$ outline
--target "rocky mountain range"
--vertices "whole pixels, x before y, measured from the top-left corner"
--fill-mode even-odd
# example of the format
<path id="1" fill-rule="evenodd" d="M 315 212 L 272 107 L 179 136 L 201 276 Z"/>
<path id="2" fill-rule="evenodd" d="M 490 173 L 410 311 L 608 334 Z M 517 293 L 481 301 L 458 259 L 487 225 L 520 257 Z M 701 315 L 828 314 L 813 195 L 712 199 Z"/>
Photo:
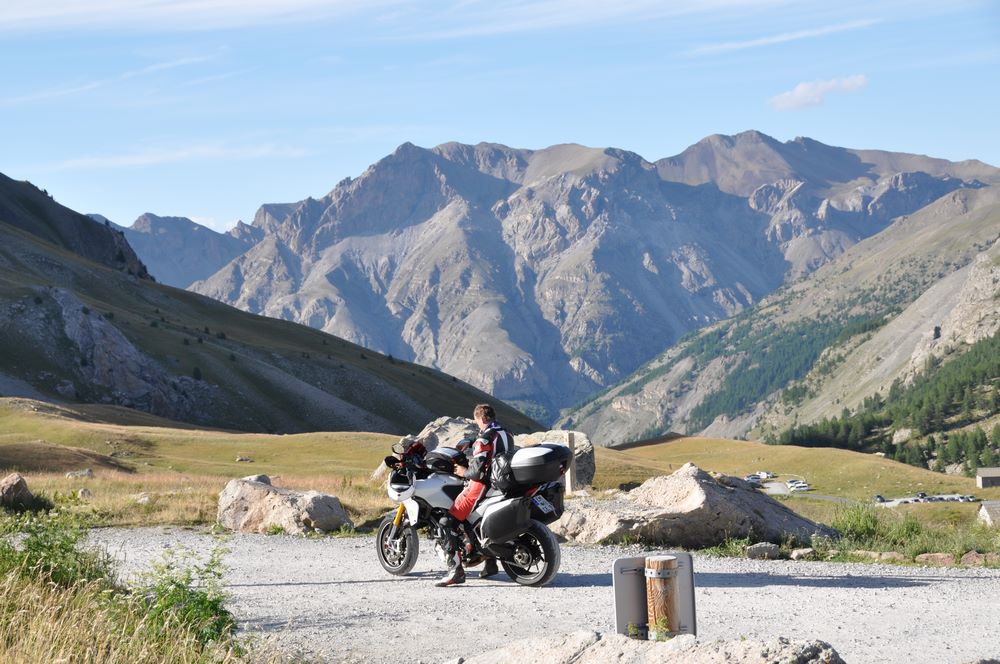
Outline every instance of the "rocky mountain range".
<path id="1" fill-rule="evenodd" d="M 122 232 L 62 206 L 32 185 L 0 177 L 0 397 L 22 396 L 45 400 L 127 407 L 176 421 L 243 431 L 278 432 L 341 430 L 413 433 L 439 415 L 471 413 L 473 406 L 491 396 L 438 371 L 387 357 L 311 328 L 249 314 L 197 294 L 160 284 L 150 279 Z M 541 426 L 501 403 L 498 412 L 515 432 L 536 431 Z M 113 419 L 114 408 L 100 411 Z"/>
<path id="2" fill-rule="evenodd" d="M 540 150 L 515 149 L 495 144 L 444 144 L 428 150 L 406 143 L 356 178 L 344 180 L 322 198 L 261 207 L 253 222 L 255 244 L 190 289 L 248 311 L 303 323 L 398 358 L 441 369 L 551 422 L 559 411 L 613 386 L 695 330 L 750 309 L 770 294 L 836 260 L 860 242 L 952 195 L 968 196 L 1000 181 L 999 170 L 975 160 L 957 163 L 916 155 L 832 147 L 804 137 L 783 143 L 752 130 L 735 136 L 710 136 L 676 156 L 652 162 L 625 150 L 560 145 Z"/>
<path id="3" fill-rule="evenodd" d="M 186 288 L 194 282 L 208 277 L 247 250 L 263 237 L 263 232 L 259 229 L 240 222 L 224 235 L 184 217 L 161 217 L 147 212 L 136 219 L 129 228 L 115 224 L 102 215 L 94 214 L 87 215 L 102 223 L 107 223 L 123 233 L 128 242 L 142 258 L 149 270 L 159 282 L 180 288 Z"/>

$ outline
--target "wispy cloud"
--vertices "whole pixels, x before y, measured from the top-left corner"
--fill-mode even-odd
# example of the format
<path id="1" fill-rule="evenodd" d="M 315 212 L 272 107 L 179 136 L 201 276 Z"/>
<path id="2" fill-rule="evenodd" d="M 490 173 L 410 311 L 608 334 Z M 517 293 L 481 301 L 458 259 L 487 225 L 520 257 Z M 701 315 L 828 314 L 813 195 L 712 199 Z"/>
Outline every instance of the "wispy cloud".
<path id="1" fill-rule="evenodd" d="M 333 17 L 379 6 L 400 4 L 407 0 L 104 0 L 81 2 L 77 0 L 4 0 L 4 7 L 0 15 L 0 31 L 129 28 L 194 31 L 222 28 L 243 27 L 285 21 L 300 21 L 318 17 Z"/>
<path id="2" fill-rule="evenodd" d="M 729 42 L 706 45 L 689 51 L 689 55 L 707 55 L 768 46 L 820 37 L 837 33 L 867 28 L 880 22 L 876 19 L 861 20 L 780 34 L 750 40 Z"/>
<path id="3" fill-rule="evenodd" d="M 4 8 L 0 15 L 0 31 L 141 29 L 145 30 L 194 32 L 206 30 L 322 20 L 361 16 L 380 26 L 379 32 L 399 38 L 449 38 L 529 32 L 553 28 L 645 21 L 659 18 L 714 14 L 731 10 L 770 7 L 789 0 L 618 0 L 507 0 L 503 2 L 492 0 L 95 0 L 84 3 L 79 0 L 4 0 Z"/>
<path id="4" fill-rule="evenodd" d="M 49 88 L 18 96 L 0 99 L 0 105 L 12 105 L 42 101 L 79 94 L 95 90 L 119 82 L 144 76 L 176 68 L 201 63 L 211 60 L 211 56 L 194 56 L 164 62 L 154 63 L 142 68 L 121 73 L 117 75 L 80 83 L 75 83 Z"/>
<path id="5" fill-rule="evenodd" d="M 771 98 L 768 103 L 777 111 L 792 111 L 821 105 L 828 94 L 839 92 L 854 92 L 864 88 L 869 84 L 866 76 L 862 74 L 847 77 L 799 83 L 792 90 L 784 92 Z"/>
<path id="6" fill-rule="evenodd" d="M 73 158 L 55 164 L 52 170 L 72 170 L 151 166 L 169 163 L 200 161 L 241 161 L 261 159 L 285 159 L 305 156 L 308 152 L 303 149 L 286 146 L 270 144 L 250 146 L 229 146 L 218 144 L 202 144 L 176 148 L 154 148 L 128 153 L 113 155 L 101 155 Z"/>
<path id="7" fill-rule="evenodd" d="M 510 2 L 497 2 L 482 0 L 469 0 L 449 3 L 447 9 L 440 9 L 432 15 L 432 19 L 410 27 L 396 36 L 403 38 L 430 39 L 444 39 L 534 32 L 551 29 L 633 23 L 740 9 L 749 9 L 776 4 L 774 0 L 673 0 L 667 3 L 660 0 L 618 0 L 612 3 L 605 0 L 517 0 Z M 436 26 L 428 29 L 426 25 Z"/>

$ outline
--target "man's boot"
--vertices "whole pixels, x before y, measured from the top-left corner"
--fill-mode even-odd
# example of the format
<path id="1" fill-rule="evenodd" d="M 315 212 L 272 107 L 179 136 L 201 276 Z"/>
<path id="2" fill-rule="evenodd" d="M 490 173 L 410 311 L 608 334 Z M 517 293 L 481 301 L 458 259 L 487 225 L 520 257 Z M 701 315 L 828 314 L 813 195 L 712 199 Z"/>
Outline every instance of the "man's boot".
<path id="1" fill-rule="evenodd" d="M 497 560 L 491 557 L 487 558 L 482 570 L 479 575 L 479 578 L 484 579 L 492 577 L 498 574 L 499 572 Z"/>
<path id="2" fill-rule="evenodd" d="M 449 516 L 441 519 L 441 525 L 446 535 L 445 541 L 442 543 L 448 556 L 448 573 L 434 585 L 444 587 L 465 583 L 465 574 L 461 560 L 460 543 L 457 531 L 458 521 Z"/>

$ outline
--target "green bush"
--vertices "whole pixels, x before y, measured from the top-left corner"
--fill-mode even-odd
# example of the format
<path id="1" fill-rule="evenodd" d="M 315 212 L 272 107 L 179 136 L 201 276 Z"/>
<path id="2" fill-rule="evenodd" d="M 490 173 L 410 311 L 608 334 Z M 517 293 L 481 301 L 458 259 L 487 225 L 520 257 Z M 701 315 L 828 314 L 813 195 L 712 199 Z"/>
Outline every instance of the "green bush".
<path id="1" fill-rule="evenodd" d="M 153 565 L 152 571 L 143 576 L 138 592 L 148 601 L 147 612 L 154 626 L 166 632 L 176 623 L 180 623 L 195 636 L 202 645 L 230 639 L 236 624 L 232 614 L 223 606 L 226 598 L 221 582 L 224 570 L 221 562 L 226 550 L 222 547 L 217 547 L 206 562 L 200 563 L 188 551 L 168 551 L 163 560 Z"/>
<path id="2" fill-rule="evenodd" d="M 66 587 L 82 582 L 101 581 L 112 582 L 112 571 L 110 561 L 106 554 L 80 547 L 80 542 L 86 537 L 86 531 L 79 519 L 62 514 L 50 512 L 9 517 L 3 522 L 2 531 L 5 535 L 20 534 L 20 540 L 16 546 L 6 536 L 0 543 L 0 573 L 12 573 L 39 578 Z"/>

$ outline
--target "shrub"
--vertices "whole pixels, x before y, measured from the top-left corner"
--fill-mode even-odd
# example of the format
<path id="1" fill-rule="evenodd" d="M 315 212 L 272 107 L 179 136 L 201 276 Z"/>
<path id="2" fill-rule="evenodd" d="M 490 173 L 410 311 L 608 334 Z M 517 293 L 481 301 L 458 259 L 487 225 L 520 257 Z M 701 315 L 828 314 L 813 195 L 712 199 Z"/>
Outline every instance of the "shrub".
<path id="1" fill-rule="evenodd" d="M 205 563 L 198 563 L 190 552 L 169 550 L 162 561 L 153 565 L 152 571 L 145 575 L 138 591 L 147 603 L 146 612 L 155 628 L 163 633 L 167 633 L 173 624 L 179 622 L 189 629 L 201 645 L 230 638 L 236 625 L 234 618 L 224 605 L 225 597 L 221 582 L 224 570 L 221 561 L 227 549 L 217 546 Z"/>
<path id="2" fill-rule="evenodd" d="M 0 541 L 0 573 L 34 577 L 65 587 L 78 583 L 109 580 L 111 576 L 110 559 L 104 554 L 78 548 L 87 532 L 78 518 L 51 513 L 27 514 L 8 518 L 2 527 L 5 534 L 19 533 L 21 537 L 18 546 L 7 540 Z"/>
<path id="3" fill-rule="evenodd" d="M 855 540 L 870 540 L 876 538 L 880 532 L 880 525 L 879 516 L 875 510 L 879 508 L 867 504 L 859 503 L 840 509 L 835 515 L 831 525 L 840 532 L 843 537 Z"/>

